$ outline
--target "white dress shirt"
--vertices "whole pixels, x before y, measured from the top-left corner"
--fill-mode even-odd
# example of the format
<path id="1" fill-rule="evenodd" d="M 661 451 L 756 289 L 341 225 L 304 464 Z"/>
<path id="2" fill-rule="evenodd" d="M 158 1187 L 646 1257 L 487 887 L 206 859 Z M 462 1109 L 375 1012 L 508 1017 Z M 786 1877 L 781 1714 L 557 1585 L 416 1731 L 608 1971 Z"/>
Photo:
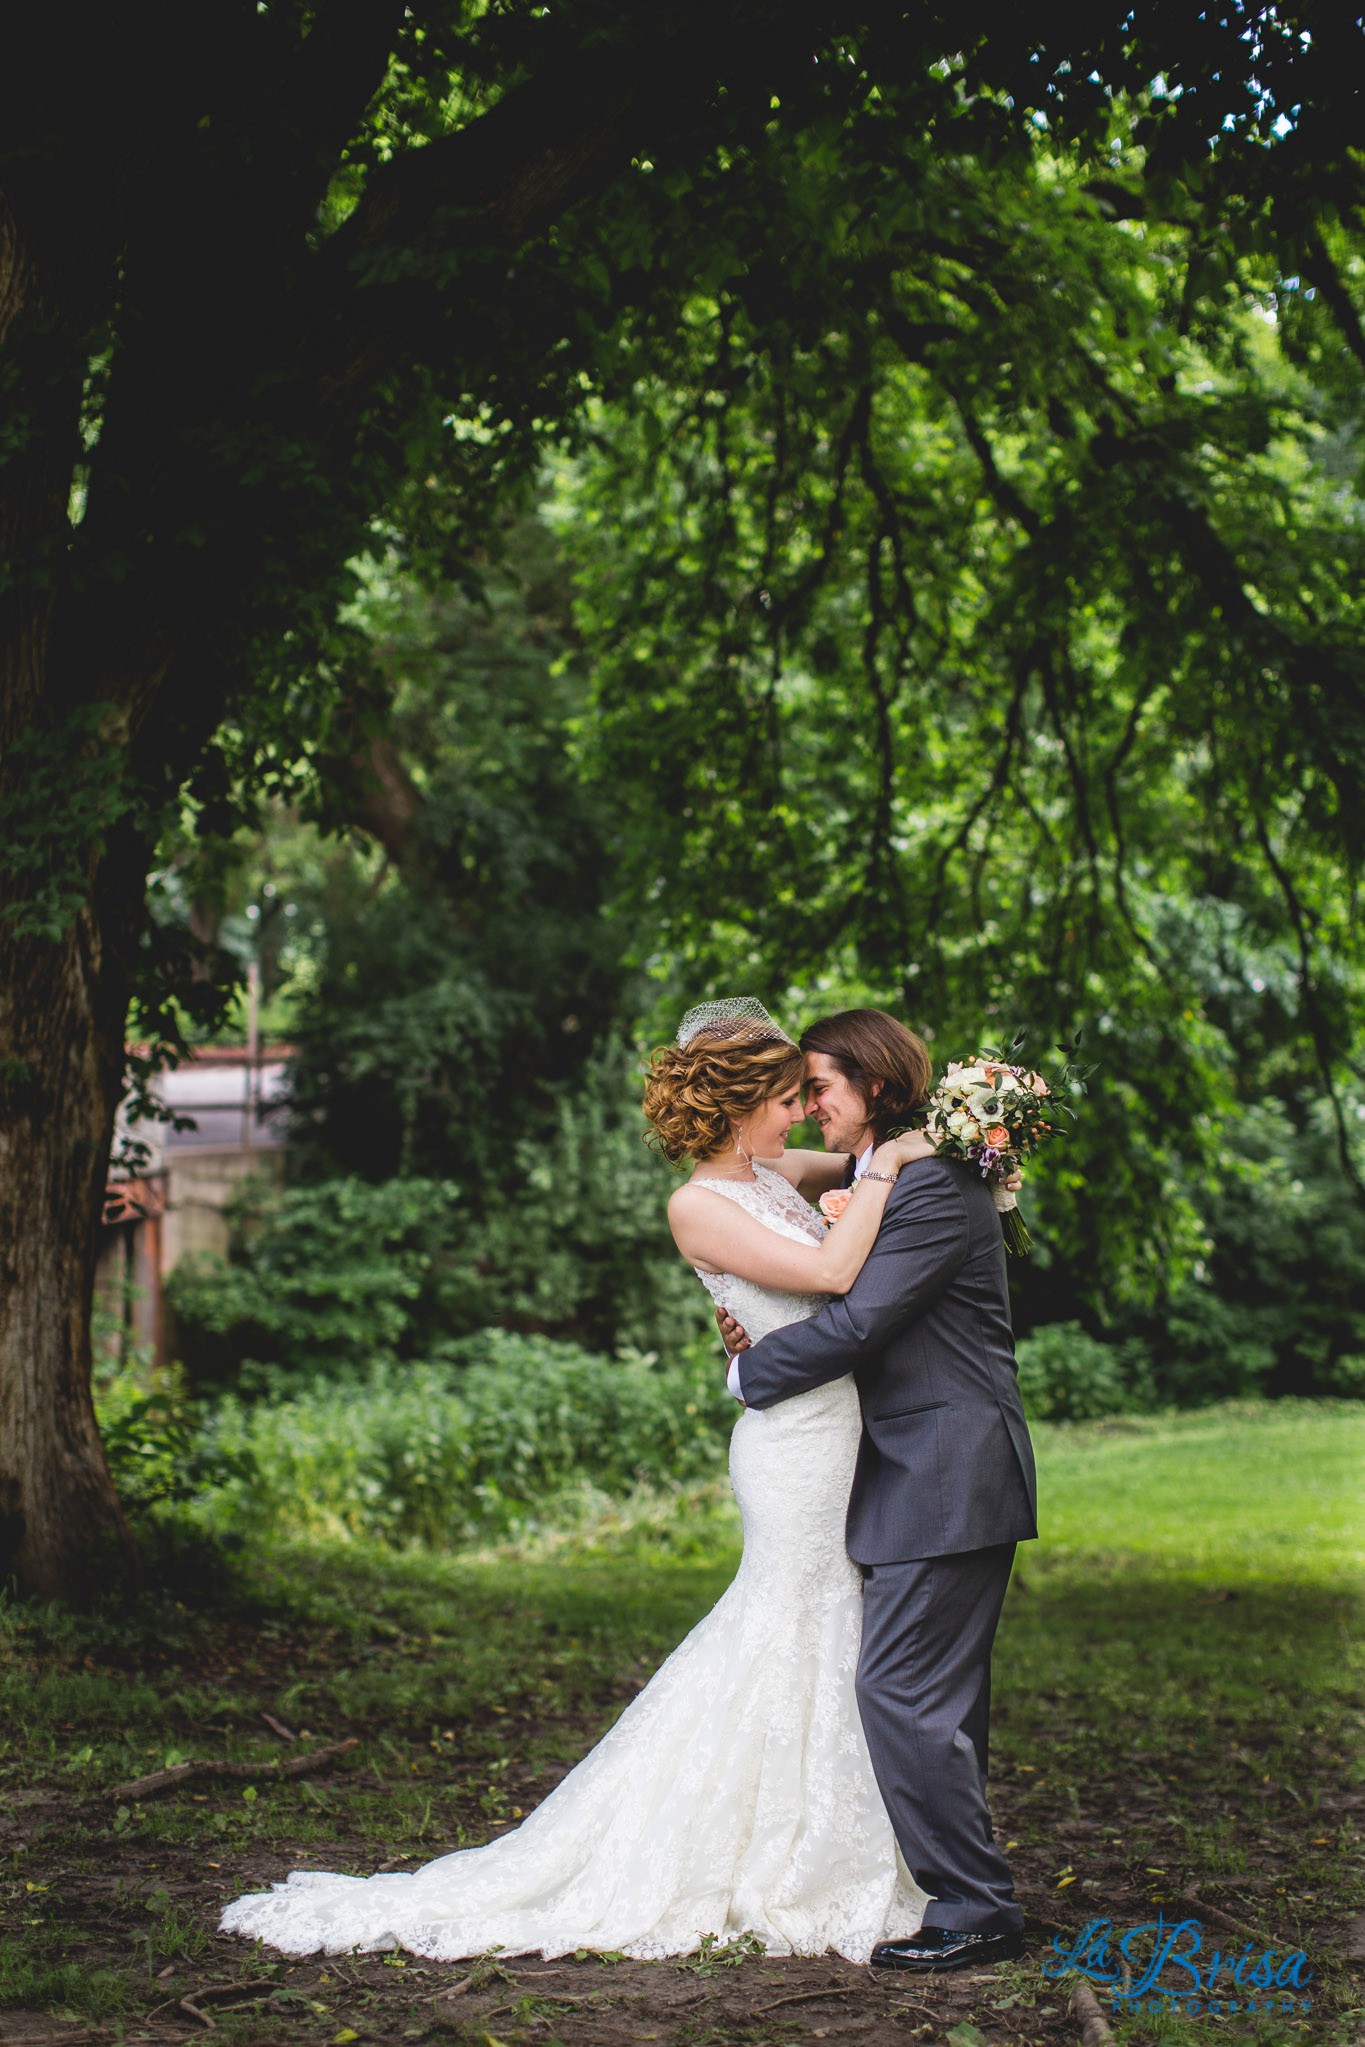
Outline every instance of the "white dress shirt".
<path id="1" fill-rule="evenodd" d="M 743 1400 L 740 1373 L 740 1365 L 744 1353 L 730 1354 L 730 1361 L 727 1373 L 727 1390 L 738 1400 Z M 854 1183 L 860 1180 L 869 1168 L 875 1146 L 875 1140 L 870 1140 L 855 1160 Z"/>

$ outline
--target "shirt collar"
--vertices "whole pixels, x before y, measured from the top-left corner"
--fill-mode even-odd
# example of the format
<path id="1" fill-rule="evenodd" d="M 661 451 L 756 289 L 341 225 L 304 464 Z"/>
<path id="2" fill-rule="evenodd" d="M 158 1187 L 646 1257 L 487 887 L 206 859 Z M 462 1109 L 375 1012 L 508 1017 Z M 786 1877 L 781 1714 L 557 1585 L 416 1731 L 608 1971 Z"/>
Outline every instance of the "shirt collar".
<path id="1" fill-rule="evenodd" d="M 863 1177 L 870 1166 L 875 1145 L 875 1140 L 871 1140 L 856 1159 L 854 1171 L 855 1182 Z"/>

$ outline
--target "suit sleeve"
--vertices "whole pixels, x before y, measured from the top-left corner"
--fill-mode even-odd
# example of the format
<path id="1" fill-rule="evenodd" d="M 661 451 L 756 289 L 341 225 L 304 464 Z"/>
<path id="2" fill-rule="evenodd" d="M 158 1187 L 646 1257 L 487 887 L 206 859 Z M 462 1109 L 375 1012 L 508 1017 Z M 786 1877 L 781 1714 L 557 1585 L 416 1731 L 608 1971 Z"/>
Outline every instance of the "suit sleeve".
<path id="1" fill-rule="evenodd" d="M 853 1370 L 864 1353 L 881 1351 L 894 1336 L 919 1317 L 948 1286 L 967 1258 L 970 1239 L 969 1219 L 962 1194 L 948 1169 L 938 1161 L 914 1166 L 894 1191 L 873 1249 L 847 1295 L 832 1299 L 817 1315 L 774 1331 L 740 1357 L 741 1393 L 747 1405 L 761 1409 L 824 1384 Z"/>

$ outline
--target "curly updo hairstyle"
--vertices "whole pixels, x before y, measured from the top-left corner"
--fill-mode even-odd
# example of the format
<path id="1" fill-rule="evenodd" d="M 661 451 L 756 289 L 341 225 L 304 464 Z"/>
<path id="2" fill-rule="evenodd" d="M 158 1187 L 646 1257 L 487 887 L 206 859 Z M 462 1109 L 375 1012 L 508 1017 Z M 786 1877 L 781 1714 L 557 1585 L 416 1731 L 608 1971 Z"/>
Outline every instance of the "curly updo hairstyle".
<path id="1" fill-rule="evenodd" d="M 673 1163 L 710 1158 L 732 1146 L 733 1129 L 766 1101 L 800 1083 L 804 1067 L 801 1051 L 784 1037 L 724 1038 L 702 1029 L 682 1048 L 674 1045 L 660 1047 L 652 1054 L 642 1109 L 653 1130 L 646 1141 Z"/>

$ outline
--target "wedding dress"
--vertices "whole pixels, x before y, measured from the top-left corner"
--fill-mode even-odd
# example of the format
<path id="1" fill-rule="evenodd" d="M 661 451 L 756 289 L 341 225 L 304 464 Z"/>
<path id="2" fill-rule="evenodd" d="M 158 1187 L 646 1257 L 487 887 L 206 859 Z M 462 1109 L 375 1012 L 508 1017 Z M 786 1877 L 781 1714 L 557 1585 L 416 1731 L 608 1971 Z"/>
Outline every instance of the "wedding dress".
<path id="1" fill-rule="evenodd" d="M 856 1389 L 847 1377 L 763 1411 L 744 1410 L 734 1428 L 729 1465 L 745 1534 L 738 1576 L 594 1749 L 517 1829 L 484 1846 L 442 1856 L 413 1873 L 353 1877 L 309 1871 L 227 1905 L 221 1927 L 292 1955 L 401 1948 L 419 1956 L 450 1960 L 493 1949 L 554 1957 L 585 1947 L 650 1959 L 694 1952 L 707 1933 L 723 1942 L 755 1935 L 772 1954 L 836 1952 L 865 1964 L 876 1941 L 916 1932 L 926 1900 L 900 1858 L 868 1758 L 853 1687 L 860 1640 L 861 1576 L 844 1549 L 845 1512 L 862 1425 Z M 716 1179 L 713 1186 L 781 1235 L 819 1239 L 825 1227 L 783 1177 L 760 1166 L 755 1183 Z M 819 1298 L 775 1292 L 731 1275 L 698 1275 L 755 1338 L 817 1310 Z"/>

